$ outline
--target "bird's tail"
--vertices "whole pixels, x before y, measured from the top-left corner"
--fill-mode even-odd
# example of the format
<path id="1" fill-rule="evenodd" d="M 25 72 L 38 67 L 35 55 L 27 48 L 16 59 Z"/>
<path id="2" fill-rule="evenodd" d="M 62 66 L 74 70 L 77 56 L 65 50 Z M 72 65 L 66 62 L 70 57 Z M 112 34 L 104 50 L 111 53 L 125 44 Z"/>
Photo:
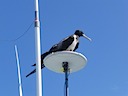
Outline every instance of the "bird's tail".
<path id="1" fill-rule="evenodd" d="M 25 76 L 27 77 L 36 72 L 36 69 L 35 69 L 27 75 Z"/>
<path id="2" fill-rule="evenodd" d="M 25 76 L 27 77 L 36 72 L 36 69 L 35 69 L 27 75 Z M 42 64 L 41 69 L 43 69 L 45 67 L 44 64 Z"/>
<path id="3" fill-rule="evenodd" d="M 46 56 L 52 52 L 47 51 L 49 52 L 45 52 L 45 53 L 41 55 L 41 68 L 42 70 L 45 66 L 43 63 L 43 61 Z M 27 75 L 25 76 L 27 77 L 36 72 L 36 69 L 35 69 Z M 31 66 L 36 66 L 36 64 L 34 64 Z"/>
<path id="4" fill-rule="evenodd" d="M 43 63 L 43 61 L 46 56 L 52 52 L 50 52 L 49 51 L 44 53 L 41 55 L 41 66 Z M 32 66 L 36 66 L 36 63 L 32 65 Z"/>

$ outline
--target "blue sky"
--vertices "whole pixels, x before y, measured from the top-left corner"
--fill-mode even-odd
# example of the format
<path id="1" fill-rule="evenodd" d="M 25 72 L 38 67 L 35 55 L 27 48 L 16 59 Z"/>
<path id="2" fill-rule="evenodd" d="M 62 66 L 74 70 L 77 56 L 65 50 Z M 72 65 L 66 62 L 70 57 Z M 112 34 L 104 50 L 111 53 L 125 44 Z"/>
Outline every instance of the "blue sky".
<path id="1" fill-rule="evenodd" d="M 61 40 L 69 35 L 73 34 L 76 29 L 79 29 L 92 38 L 93 42 L 90 42 L 84 38 L 80 38 L 80 45 L 77 51 L 81 53 L 87 57 L 88 61 L 87 66 L 83 69 L 75 73 L 70 74 L 69 79 L 70 96 L 128 96 L 128 48 L 128 26 L 128 11 L 127 13 L 128 5 L 128 0 L 40 0 L 40 10 L 41 32 L 41 51 L 42 53 L 48 50 L 53 44 L 57 43 Z M 24 96 L 36 96 L 36 75 L 34 74 L 28 78 L 24 77 L 33 69 L 31 66 L 35 61 L 35 48 L 34 23 L 30 28 L 26 34 L 21 38 L 15 41 L 11 41 L 22 35 L 34 21 L 34 0 L 0 0 L 0 13 L 1 11 L 0 20 L 0 66 L 0 94 L 4 96 L 18 96 L 18 87 L 17 72 L 15 54 L 14 47 L 15 43 L 18 46 L 20 62 L 22 79 L 23 93 Z M 44 96 L 64 96 L 64 75 L 55 73 L 46 68 L 42 71 L 43 73 L 43 92 Z"/>

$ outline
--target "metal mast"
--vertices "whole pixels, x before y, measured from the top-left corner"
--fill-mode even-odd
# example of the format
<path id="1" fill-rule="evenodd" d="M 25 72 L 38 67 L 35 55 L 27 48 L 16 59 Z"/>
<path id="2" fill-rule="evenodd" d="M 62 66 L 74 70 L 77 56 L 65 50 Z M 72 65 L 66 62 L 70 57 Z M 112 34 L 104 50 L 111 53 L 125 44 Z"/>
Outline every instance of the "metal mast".
<path id="1" fill-rule="evenodd" d="M 39 13 L 39 5 L 38 0 L 35 0 L 35 41 L 36 55 L 36 88 L 37 94 L 36 92 L 37 95 L 35 96 L 42 96 L 42 84 L 41 69 L 41 53 L 40 38 L 40 28 Z"/>

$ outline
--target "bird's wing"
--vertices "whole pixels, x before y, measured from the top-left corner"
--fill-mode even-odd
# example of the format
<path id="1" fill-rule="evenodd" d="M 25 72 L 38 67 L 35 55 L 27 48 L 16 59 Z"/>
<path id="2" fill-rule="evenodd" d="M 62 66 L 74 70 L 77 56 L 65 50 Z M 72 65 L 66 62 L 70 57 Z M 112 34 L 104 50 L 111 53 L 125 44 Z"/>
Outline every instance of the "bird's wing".
<path id="1" fill-rule="evenodd" d="M 70 46 L 74 39 L 73 36 L 74 35 L 70 36 L 64 39 L 57 44 L 53 45 L 51 49 L 49 51 L 51 52 L 62 51 L 66 50 L 69 46 L 69 44 Z"/>
<path id="2" fill-rule="evenodd" d="M 73 35 L 63 40 L 62 41 L 62 50 L 66 50 L 72 43 L 74 40 L 74 39 Z"/>
<path id="3" fill-rule="evenodd" d="M 49 51 L 50 52 L 56 52 L 58 49 L 58 44 L 54 44 L 56 45 L 53 45 Z"/>

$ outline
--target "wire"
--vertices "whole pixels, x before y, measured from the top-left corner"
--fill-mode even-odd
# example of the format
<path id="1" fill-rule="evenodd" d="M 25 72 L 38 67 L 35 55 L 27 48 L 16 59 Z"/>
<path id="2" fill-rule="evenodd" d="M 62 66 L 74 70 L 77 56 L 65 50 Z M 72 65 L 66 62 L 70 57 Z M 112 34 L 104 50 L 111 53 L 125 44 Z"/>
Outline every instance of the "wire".
<path id="1" fill-rule="evenodd" d="M 14 39 L 6 40 L 8 39 L 2 40 L 0 40 L 0 41 L 5 42 L 10 42 L 8 41 L 13 42 L 14 42 L 18 40 L 24 36 L 30 29 L 34 23 L 34 20 L 29 26 L 25 32 L 24 30 L 24 33 L 18 37 Z"/>
<path id="2" fill-rule="evenodd" d="M 35 22 L 32 22 L 25 32 L 20 36 L 13 40 L 11 41 L 16 41 L 24 36 L 29 30 L 33 24 Z"/>

